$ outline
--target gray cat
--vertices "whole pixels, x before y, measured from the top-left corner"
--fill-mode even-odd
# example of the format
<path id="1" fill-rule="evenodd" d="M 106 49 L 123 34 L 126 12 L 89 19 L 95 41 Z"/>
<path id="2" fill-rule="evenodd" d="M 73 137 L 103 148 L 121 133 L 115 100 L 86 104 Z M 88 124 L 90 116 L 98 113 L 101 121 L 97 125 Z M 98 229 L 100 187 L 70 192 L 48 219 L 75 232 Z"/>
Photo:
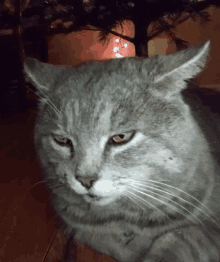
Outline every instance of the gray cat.
<path id="1" fill-rule="evenodd" d="M 58 68 L 27 57 L 25 64 L 25 71 L 38 90 L 40 97 L 39 113 L 35 129 L 35 144 L 43 174 L 51 189 L 51 198 L 53 206 L 69 232 L 74 232 L 74 240 L 78 243 L 83 243 L 122 262 L 220 262 L 220 256 L 220 143 L 220 117 L 216 109 L 201 100 L 199 91 L 195 88 L 187 88 L 187 81 L 202 71 L 208 55 L 210 42 L 207 42 L 201 46 L 182 51 L 172 55 L 147 58 L 132 58 L 118 59 L 105 63 L 92 62 L 77 68 Z"/>

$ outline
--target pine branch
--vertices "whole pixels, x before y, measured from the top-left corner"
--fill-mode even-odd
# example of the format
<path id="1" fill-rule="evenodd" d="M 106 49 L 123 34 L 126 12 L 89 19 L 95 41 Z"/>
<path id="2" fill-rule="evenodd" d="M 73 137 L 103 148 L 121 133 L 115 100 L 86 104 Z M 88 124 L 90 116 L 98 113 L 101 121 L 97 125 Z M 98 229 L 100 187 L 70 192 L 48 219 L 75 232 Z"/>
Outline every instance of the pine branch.
<path id="1" fill-rule="evenodd" d="M 204 10 L 211 6 L 220 7 L 220 0 L 209 0 L 198 2 L 198 0 L 113 0 L 109 1 L 103 0 L 79 0 L 75 1 L 71 0 L 23 0 L 22 9 L 24 9 L 23 14 L 23 24 L 26 32 L 43 30 L 48 35 L 63 33 L 66 34 L 74 31 L 78 31 L 87 28 L 93 28 L 100 31 L 99 40 L 104 43 L 108 40 L 109 33 L 113 34 L 126 40 L 134 44 L 136 50 L 140 56 L 142 51 L 146 56 L 147 52 L 146 47 L 148 41 L 153 38 L 164 32 L 176 43 L 177 48 L 182 48 L 186 47 L 185 41 L 180 39 L 175 36 L 175 27 L 190 18 L 195 20 L 199 18 L 201 25 L 205 25 L 210 19 L 208 13 Z M 5 0 L 0 6 L 0 29 L 6 29 L 13 28 L 17 23 L 16 15 L 13 10 L 13 6 L 14 0 Z M 125 20 L 129 20 L 133 22 L 135 29 L 135 34 L 134 39 L 114 31 L 118 26 L 122 26 Z M 147 29 L 151 23 L 154 29 L 148 36 Z"/>

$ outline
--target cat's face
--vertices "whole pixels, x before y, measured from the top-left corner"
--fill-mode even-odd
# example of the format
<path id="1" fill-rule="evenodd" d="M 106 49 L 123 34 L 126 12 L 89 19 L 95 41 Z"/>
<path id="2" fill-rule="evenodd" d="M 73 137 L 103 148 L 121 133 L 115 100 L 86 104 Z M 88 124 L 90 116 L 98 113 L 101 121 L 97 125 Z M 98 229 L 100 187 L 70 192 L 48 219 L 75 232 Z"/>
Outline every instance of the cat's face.
<path id="1" fill-rule="evenodd" d="M 71 190 L 76 197 L 87 203 L 98 206 L 104 206 L 122 199 L 127 199 L 140 205 L 147 201 L 148 205 L 160 205 L 172 198 L 172 195 L 165 194 L 160 190 L 165 182 L 174 187 L 184 188 L 186 182 L 192 175 L 192 169 L 197 160 L 197 130 L 191 117 L 188 106 L 183 102 L 180 92 L 185 86 L 184 80 L 189 79 L 200 71 L 199 67 L 206 56 L 208 47 L 207 42 L 202 48 L 187 50 L 174 56 L 145 59 L 127 59 L 115 60 L 110 63 L 102 64 L 93 63 L 77 69 L 62 69 L 43 64 L 39 64 L 34 60 L 28 60 L 24 69 L 40 91 L 42 99 L 35 132 L 35 142 L 42 166 L 48 179 L 55 180 L 62 186 L 63 190 Z"/>

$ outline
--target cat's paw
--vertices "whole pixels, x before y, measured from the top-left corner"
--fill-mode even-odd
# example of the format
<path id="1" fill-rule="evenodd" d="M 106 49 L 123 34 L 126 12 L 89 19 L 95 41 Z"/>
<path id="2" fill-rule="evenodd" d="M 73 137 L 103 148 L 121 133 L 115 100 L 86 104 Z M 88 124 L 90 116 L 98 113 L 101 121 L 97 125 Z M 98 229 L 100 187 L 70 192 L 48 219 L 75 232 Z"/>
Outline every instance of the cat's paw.
<path id="1" fill-rule="evenodd" d="M 152 247 L 146 255 L 144 262 L 194 262 L 198 261 L 203 262 L 220 262 L 220 253 L 213 241 L 208 233 L 203 231 L 197 227 L 190 227 L 188 228 L 182 228 L 169 233 L 165 234 L 159 238 L 154 242 Z"/>

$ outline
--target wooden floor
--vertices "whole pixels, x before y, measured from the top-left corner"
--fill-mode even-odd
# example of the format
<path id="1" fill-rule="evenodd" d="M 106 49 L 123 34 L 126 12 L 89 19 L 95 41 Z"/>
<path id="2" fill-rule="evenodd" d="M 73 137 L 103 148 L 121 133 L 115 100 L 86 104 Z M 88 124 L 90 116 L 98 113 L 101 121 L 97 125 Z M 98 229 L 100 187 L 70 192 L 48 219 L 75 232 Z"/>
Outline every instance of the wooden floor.
<path id="1" fill-rule="evenodd" d="M 57 229 L 54 215 L 47 200 L 47 192 L 41 183 L 38 165 L 36 161 L 33 143 L 33 130 L 35 114 L 33 109 L 29 109 L 26 113 L 15 113 L 9 117 L 0 120 L 0 157 L 1 161 L 0 182 L 0 223 L 0 262 L 54 262 L 59 261 L 62 257 L 63 248 L 66 242 L 65 238 L 62 233 Z M 114 262 L 113 259 L 98 253 L 87 247 L 78 246 L 76 252 L 76 262 Z"/>

